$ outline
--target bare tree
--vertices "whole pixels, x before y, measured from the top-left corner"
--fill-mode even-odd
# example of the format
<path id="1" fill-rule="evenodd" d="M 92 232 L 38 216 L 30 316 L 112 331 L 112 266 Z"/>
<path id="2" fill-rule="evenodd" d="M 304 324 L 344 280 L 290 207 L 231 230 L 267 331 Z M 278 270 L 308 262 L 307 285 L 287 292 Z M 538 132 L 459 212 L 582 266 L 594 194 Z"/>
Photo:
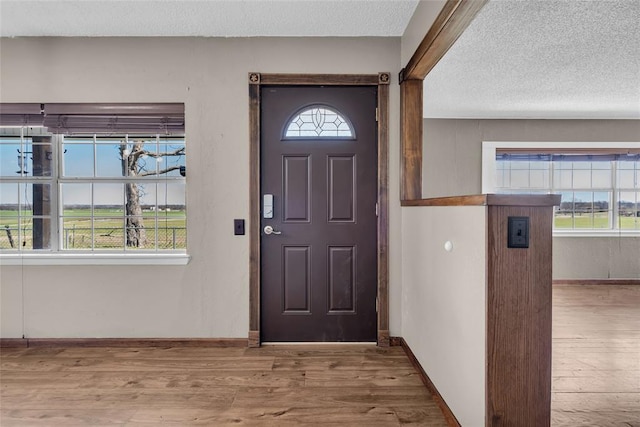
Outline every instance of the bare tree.
<path id="1" fill-rule="evenodd" d="M 122 165 L 122 175 L 128 177 L 140 177 L 165 174 L 174 170 L 179 170 L 181 166 L 172 166 L 159 170 L 151 170 L 147 170 L 145 158 L 161 159 L 165 157 L 180 156 L 185 155 L 185 146 L 170 152 L 155 153 L 144 149 L 145 140 L 137 140 L 132 142 L 121 142 L 119 149 Z M 143 219 L 142 207 L 140 203 L 141 191 L 136 182 L 129 182 L 125 184 L 126 203 L 125 207 L 126 217 L 126 246 L 133 247 L 143 248 L 146 242 L 146 234 Z"/>

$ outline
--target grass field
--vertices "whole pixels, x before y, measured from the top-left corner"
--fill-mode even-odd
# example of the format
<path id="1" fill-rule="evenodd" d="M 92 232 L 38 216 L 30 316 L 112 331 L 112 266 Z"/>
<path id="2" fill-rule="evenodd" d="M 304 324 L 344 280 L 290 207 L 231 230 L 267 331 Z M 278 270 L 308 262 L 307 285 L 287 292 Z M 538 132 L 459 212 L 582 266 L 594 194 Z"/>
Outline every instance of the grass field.
<path id="1" fill-rule="evenodd" d="M 608 215 L 606 214 L 595 214 L 593 217 L 588 214 L 578 215 L 574 217 L 567 215 L 556 215 L 554 221 L 555 229 L 569 229 L 573 228 L 580 229 L 607 229 L 611 228 L 609 221 Z M 619 229 L 628 230 L 640 229 L 640 218 L 634 217 L 619 217 L 620 222 Z"/>
<path id="2" fill-rule="evenodd" d="M 64 249 L 119 249 L 125 248 L 125 223 L 122 210 L 112 209 L 103 209 L 95 210 L 93 220 L 89 209 L 64 210 L 62 238 Z M 143 211 L 144 234 L 146 242 L 143 247 L 126 249 L 156 249 L 157 238 L 157 249 L 186 249 L 186 219 L 185 210 L 157 211 L 157 230 L 156 226 L 156 212 L 150 211 Z M 22 219 L 22 224 L 18 224 L 18 211 L 0 210 L 0 249 L 8 249 L 12 248 L 10 240 L 6 230 L 10 229 L 14 243 L 14 247 L 18 245 L 28 248 L 32 248 L 33 232 L 33 221 L 31 217 L 31 211 L 24 212 Z"/>

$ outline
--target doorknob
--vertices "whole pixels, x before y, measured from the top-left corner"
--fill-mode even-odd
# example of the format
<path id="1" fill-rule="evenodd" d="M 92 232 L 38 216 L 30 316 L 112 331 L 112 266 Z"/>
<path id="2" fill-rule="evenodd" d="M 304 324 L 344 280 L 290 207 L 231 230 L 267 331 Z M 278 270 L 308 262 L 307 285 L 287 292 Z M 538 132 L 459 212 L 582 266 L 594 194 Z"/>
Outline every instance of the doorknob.
<path id="1" fill-rule="evenodd" d="M 270 235 L 272 234 L 279 235 L 282 233 L 279 231 L 275 231 L 272 226 L 268 225 L 266 226 L 265 226 L 263 230 L 266 235 Z"/>

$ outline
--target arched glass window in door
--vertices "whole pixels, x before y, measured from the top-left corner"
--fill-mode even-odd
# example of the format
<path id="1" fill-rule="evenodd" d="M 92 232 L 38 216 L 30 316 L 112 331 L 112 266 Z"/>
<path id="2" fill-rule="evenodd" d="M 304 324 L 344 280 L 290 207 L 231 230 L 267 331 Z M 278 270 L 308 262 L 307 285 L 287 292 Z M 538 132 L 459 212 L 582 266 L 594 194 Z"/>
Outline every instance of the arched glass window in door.
<path id="1" fill-rule="evenodd" d="M 291 139 L 351 139 L 355 139 L 355 133 L 353 127 L 347 118 L 330 107 L 322 105 L 315 105 L 317 106 L 306 107 L 293 115 L 285 128 L 284 139 Z"/>

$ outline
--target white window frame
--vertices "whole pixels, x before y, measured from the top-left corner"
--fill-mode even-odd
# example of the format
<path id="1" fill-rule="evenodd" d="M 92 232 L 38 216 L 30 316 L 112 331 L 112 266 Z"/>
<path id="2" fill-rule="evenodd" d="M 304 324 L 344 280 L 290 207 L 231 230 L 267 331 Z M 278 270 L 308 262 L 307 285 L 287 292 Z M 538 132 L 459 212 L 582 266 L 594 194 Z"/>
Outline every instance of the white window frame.
<path id="1" fill-rule="evenodd" d="M 53 133 L 51 141 L 52 161 L 52 177 L 2 177 L 2 182 L 11 183 L 30 183 L 41 182 L 50 184 L 51 197 L 50 245 L 49 249 L 39 249 L 30 251 L 10 250 L 0 250 L 0 266 L 7 265 L 187 265 L 192 257 L 187 252 L 188 248 L 172 250 L 123 250 L 115 249 L 111 251 L 89 250 L 76 251 L 62 248 L 61 233 L 63 216 L 61 211 L 60 188 L 63 183 L 74 182 L 76 178 L 65 177 L 62 172 L 63 154 L 61 149 L 64 139 L 63 135 Z M 40 127 L 28 127 L 20 127 L 20 140 L 24 141 L 26 128 L 40 129 Z M 82 181 L 103 182 L 109 179 L 89 178 Z M 96 154 L 94 149 L 94 163 Z"/>
<path id="2" fill-rule="evenodd" d="M 482 194 L 489 194 L 496 193 L 497 189 L 496 158 L 496 150 L 503 149 L 521 148 L 544 151 L 546 148 L 555 150 L 562 149 L 573 150 L 578 149 L 582 150 L 587 149 L 601 150 L 606 149 L 626 149 L 639 150 L 640 142 L 547 142 L 525 141 L 482 141 Z M 560 237 L 599 237 L 613 236 L 620 237 L 624 236 L 635 237 L 640 237 L 640 230 L 618 229 L 553 229 L 553 235 Z M 617 218 L 617 193 L 618 189 L 615 184 L 615 176 L 613 178 L 612 217 Z M 615 169 L 611 172 L 615 175 Z"/>

